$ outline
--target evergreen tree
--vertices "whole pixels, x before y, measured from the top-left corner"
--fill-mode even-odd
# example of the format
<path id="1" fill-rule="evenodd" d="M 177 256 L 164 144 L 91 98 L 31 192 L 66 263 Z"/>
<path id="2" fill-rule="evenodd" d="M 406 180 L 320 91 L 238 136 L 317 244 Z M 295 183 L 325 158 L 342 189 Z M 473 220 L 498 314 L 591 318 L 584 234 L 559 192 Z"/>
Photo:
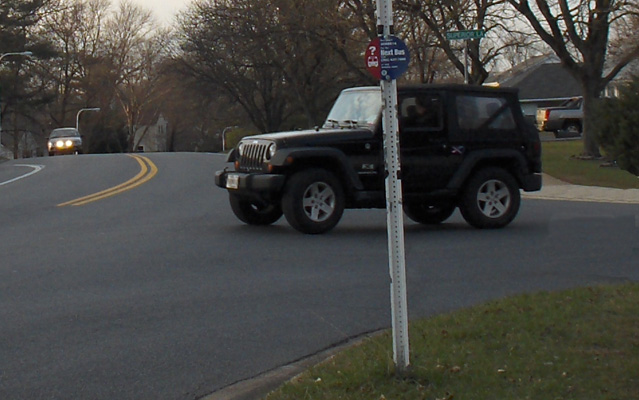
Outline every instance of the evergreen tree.
<path id="1" fill-rule="evenodd" d="M 39 12 L 43 7 L 51 2 L 51 0 L 2 0 L 0 3 L 0 52 L 3 53 L 20 51 L 24 51 L 28 43 L 28 31 L 30 27 L 37 23 L 40 16 Z"/>
<path id="2" fill-rule="evenodd" d="M 24 55 L 14 55 L 13 53 L 33 52 L 38 57 L 49 52 L 49 47 L 44 41 L 33 37 L 33 31 L 46 9 L 50 11 L 58 0 L 1 0 L 0 5 L 0 53 L 3 57 L 0 66 L 0 115 L 5 145 L 8 137 L 13 137 L 13 154 L 17 156 L 19 142 L 22 134 L 27 131 L 33 132 L 39 125 L 34 109 L 48 101 L 46 97 L 34 82 L 33 63 L 28 61 Z"/>
<path id="3" fill-rule="evenodd" d="M 598 142 L 606 155 L 617 163 L 620 168 L 633 174 L 639 176 L 639 75 L 621 89 L 619 98 L 613 99 L 603 99 L 599 101 L 595 117 L 595 129 Z"/>

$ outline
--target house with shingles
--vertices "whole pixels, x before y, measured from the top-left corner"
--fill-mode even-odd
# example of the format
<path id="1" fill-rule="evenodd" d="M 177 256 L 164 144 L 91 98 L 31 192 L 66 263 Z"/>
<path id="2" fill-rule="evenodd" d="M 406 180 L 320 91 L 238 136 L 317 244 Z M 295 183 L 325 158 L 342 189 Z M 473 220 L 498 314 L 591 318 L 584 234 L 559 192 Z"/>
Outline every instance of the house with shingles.
<path id="1" fill-rule="evenodd" d="M 557 55 L 545 55 L 531 58 L 509 70 L 495 75 L 487 80 L 485 84 L 497 84 L 502 87 L 514 87 L 519 89 L 520 102 L 525 116 L 533 122 L 535 121 L 537 108 L 557 106 L 570 98 L 583 96 L 580 82 L 571 75 L 560 63 Z M 639 59 L 627 66 L 606 88 L 601 95 L 605 97 L 618 97 L 619 86 L 633 74 L 639 73 Z"/>
<path id="2" fill-rule="evenodd" d="M 537 108 L 556 106 L 571 98 L 582 96 L 582 90 L 580 84 L 559 62 L 558 58 L 553 55 L 547 55 L 532 58 L 520 64 L 509 70 L 489 78 L 485 84 L 497 84 L 502 87 L 514 87 L 519 89 L 520 102 L 525 116 L 534 122 L 536 116 Z"/>
<path id="3" fill-rule="evenodd" d="M 163 152 L 167 151 L 167 143 L 168 139 L 167 134 L 168 121 L 160 114 L 157 121 L 154 125 L 141 126 L 136 129 L 134 145 L 136 146 L 136 151 L 145 152 Z"/>
<path id="4" fill-rule="evenodd" d="M 17 148 L 18 158 L 32 158 L 41 155 L 41 147 L 40 149 L 35 135 L 29 131 L 22 131 L 18 133 L 19 135 L 19 141 L 16 145 L 14 135 L 3 134 L 2 137 L 4 144 L 0 144 L 0 159 L 14 159 L 14 148 Z"/>

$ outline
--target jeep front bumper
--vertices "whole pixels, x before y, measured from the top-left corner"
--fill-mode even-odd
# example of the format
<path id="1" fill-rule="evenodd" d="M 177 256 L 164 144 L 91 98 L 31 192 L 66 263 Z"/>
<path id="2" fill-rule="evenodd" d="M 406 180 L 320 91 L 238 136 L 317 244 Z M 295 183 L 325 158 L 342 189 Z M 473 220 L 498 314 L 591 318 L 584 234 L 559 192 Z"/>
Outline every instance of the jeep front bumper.
<path id="1" fill-rule="evenodd" d="M 222 171 L 217 171 L 215 175 L 215 184 L 219 187 L 227 189 L 231 193 L 236 193 L 243 196 L 266 198 L 277 196 L 281 193 L 285 182 L 285 175 L 275 174 L 270 174 L 244 173 L 224 170 Z"/>

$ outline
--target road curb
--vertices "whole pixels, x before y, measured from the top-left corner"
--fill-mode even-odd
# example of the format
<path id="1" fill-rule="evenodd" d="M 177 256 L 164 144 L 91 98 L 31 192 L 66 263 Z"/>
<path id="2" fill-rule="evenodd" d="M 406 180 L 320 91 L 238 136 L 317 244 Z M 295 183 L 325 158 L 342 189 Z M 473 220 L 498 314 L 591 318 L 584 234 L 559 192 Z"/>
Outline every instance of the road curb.
<path id="1" fill-rule="evenodd" d="M 544 174 L 543 179 L 544 183 L 541 190 L 537 192 L 523 192 L 522 197 L 528 199 L 554 200 L 565 201 L 594 202 L 601 203 L 632 204 L 639 204 L 639 189 L 622 189 L 577 185 L 570 184 Z"/>
<path id="2" fill-rule="evenodd" d="M 296 361 L 290 364 L 279 367 L 254 377 L 234 383 L 208 395 L 201 398 L 200 400 L 253 400 L 262 398 L 272 391 L 277 389 L 284 383 L 293 379 L 313 366 L 323 363 L 344 350 L 360 344 L 366 340 L 388 331 L 388 329 L 382 329 L 370 332 L 346 340 L 334 346 L 309 356 Z"/>

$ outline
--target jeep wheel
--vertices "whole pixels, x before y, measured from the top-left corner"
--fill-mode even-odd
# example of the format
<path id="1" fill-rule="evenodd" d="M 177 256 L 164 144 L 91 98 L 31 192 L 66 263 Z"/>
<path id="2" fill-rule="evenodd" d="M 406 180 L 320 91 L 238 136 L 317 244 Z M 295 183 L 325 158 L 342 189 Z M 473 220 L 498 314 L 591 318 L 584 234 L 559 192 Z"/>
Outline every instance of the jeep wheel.
<path id="1" fill-rule="evenodd" d="M 448 206 L 450 205 L 440 206 L 430 205 L 422 203 L 408 203 L 404 205 L 404 211 L 409 218 L 417 223 L 430 225 L 433 224 L 438 224 L 449 218 L 455 210 L 455 206 Z"/>
<path id="2" fill-rule="evenodd" d="M 229 198 L 231 207 L 233 212 L 238 219 L 243 222 L 250 225 L 269 225 L 274 223 L 282 217 L 282 211 L 279 205 L 275 204 L 260 204 L 244 199 L 230 193 Z"/>
<path id="3" fill-rule="evenodd" d="M 282 200 L 282 209 L 287 220 L 292 227 L 301 232 L 309 234 L 315 234 L 324 233 L 332 229 L 340 221 L 345 205 L 345 201 L 342 187 L 338 179 L 331 173 L 322 169 L 308 169 L 295 173 L 287 182 Z"/>
<path id="4" fill-rule="evenodd" d="M 471 177 L 462 195 L 460 203 L 460 209 L 463 216 L 468 223 L 477 228 L 500 228 L 505 226 L 513 220 L 518 212 L 520 204 L 520 196 L 519 187 L 514 177 L 505 170 L 498 168 L 487 168 L 481 170 Z"/>

